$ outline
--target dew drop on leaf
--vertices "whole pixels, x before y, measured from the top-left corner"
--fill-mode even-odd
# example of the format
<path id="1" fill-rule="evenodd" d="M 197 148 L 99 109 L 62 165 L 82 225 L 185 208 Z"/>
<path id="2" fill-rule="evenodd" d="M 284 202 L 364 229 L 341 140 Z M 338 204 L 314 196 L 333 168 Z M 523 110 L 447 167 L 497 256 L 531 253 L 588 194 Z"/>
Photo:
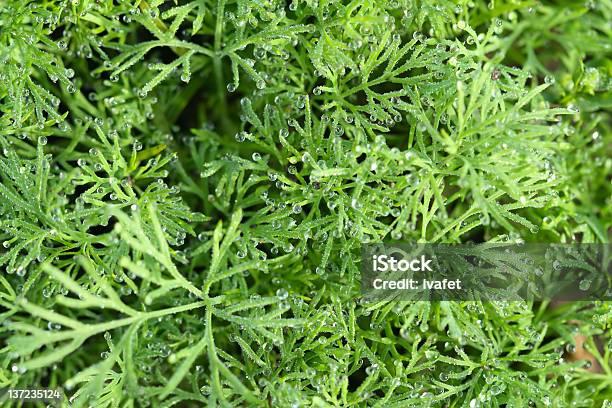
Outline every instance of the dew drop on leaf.
<path id="1" fill-rule="evenodd" d="M 582 279 L 579 283 L 579 289 L 583 291 L 588 291 L 591 286 L 591 280 L 587 279 Z"/>
<path id="2" fill-rule="evenodd" d="M 284 300 L 288 298 L 288 292 L 287 290 L 283 288 L 279 288 L 276 292 L 276 297 L 280 300 Z"/>
<path id="3" fill-rule="evenodd" d="M 375 363 L 366 368 L 366 370 L 365 370 L 367 375 L 371 375 L 375 373 L 379 369 L 379 365 Z"/>

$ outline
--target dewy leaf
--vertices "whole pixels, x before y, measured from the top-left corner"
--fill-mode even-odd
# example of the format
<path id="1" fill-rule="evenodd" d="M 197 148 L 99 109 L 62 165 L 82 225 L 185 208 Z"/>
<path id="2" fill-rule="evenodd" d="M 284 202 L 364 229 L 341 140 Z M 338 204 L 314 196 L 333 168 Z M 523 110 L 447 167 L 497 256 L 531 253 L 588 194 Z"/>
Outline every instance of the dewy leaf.
<path id="1" fill-rule="evenodd" d="M 194 55 L 195 51 L 191 50 L 177 58 L 171 63 L 164 66 L 156 76 L 146 83 L 140 91 L 141 95 L 146 95 L 165 79 L 179 66 L 187 61 Z"/>
<path id="2" fill-rule="evenodd" d="M 164 398 L 167 396 L 175 389 L 191 367 L 195 361 L 204 350 L 206 346 L 209 339 L 203 337 L 196 345 L 189 349 L 187 358 L 183 361 L 170 379 L 160 394 L 160 398 Z"/>

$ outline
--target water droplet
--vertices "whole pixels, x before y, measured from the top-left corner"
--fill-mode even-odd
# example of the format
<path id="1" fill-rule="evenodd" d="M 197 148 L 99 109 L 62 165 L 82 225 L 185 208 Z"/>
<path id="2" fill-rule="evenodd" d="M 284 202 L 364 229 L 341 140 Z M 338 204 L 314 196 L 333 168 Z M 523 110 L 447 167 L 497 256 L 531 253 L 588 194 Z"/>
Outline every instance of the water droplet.
<path id="1" fill-rule="evenodd" d="M 235 84 L 233 83 L 228 83 L 226 87 L 228 92 L 233 93 L 231 92 L 235 92 L 236 88 L 237 88 Z"/>
<path id="2" fill-rule="evenodd" d="M 261 160 L 261 154 L 257 152 L 254 152 L 252 155 L 252 159 L 253 161 L 257 161 Z"/>
<path id="3" fill-rule="evenodd" d="M 573 104 L 571 104 L 567 106 L 567 110 L 571 113 L 573 113 L 575 114 L 580 112 L 580 110 L 577 105 Z"/>
<path id="4" fill-rule="evenodd" d="M 279 300 L 284 300 L 288 298 L 288 292 L 287 290 L 283 288 L 279 288 L 276 292 L 276 295 Z"/>
<path id="5" fill-rule="evenodd" d="M 496 396 L 502 393 L 505 389 L 505 385 L 503 384 L 493 384 L 490 389 L 492 395 L 495 396 Z"/>
<path id="6" fill-rule="evenodd" d="M 294 204 L 292 208 L 292 212 L 295 214 L 297 214 L 301 213 L 302 209 L 302 207 L 298 204 Z"/>
<path id="7" fill-rule="evenodd" d="M 366 370 L 365 370 L 367 375 L 371 375 L 377 371 L 378 371 L 379 367 L 379 365 L 375 363 L 366 368 Z"/>
<path id="8" fill-rule="evenodd" d="M 449 377 L 447 373 L 443 372 L 442 371 L 439 375 L 439 377 L 440 381 L 444 382 L 448 381 Z"/>
<path id="9" fill-rule="evenodd" d="M 584 279 L 579 282 L 579 289 L 583 291 L 587 291 L 590 287 L 591 285 L 591 280 L 585 279 Z"/>

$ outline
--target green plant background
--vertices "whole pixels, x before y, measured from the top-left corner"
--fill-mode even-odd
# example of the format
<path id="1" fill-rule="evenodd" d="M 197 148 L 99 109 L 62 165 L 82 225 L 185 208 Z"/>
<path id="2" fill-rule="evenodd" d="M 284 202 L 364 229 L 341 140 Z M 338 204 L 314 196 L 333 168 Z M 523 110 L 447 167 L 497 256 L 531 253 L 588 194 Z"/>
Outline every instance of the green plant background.
<path id="1" fill-rule="evenodd" d="M 608 242 L 611 225 L 612 0 L 566 1 L 303 0 L 219 1 L 0 0 L 0 267 L 0 387 L 63 387 L 74 406 L 116 407 L 227 406 L 321 407 L 342 406 L 415 407 L 610 407 L 612 398 L 612 310 L 608 302 L 561 304 L 514 302 L 365 303 L 359 300 L 359 250 L 361 243 L 394 240 L 429 242 Z M 571 358 L 584 348 L 594 361 Z"/>

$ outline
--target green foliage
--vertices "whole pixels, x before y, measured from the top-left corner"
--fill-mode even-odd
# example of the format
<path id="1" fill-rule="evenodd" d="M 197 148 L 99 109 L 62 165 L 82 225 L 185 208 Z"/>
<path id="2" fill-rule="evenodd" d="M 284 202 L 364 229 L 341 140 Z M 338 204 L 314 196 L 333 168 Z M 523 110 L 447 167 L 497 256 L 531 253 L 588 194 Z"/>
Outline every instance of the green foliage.
<path id="1" fill-rule="evenodd" d="M 612 2 L 379 0 L 375 1 L 163 1 L 43 1 L 0 0 L 0 267 L 0 387 L 63 387 L 73 406 L 177 406 L 594 407 L 612 405 L 612 310 L 609 302 L 562 304 L 511 302 L 365 303 L 359 300 L 359 251 L 362 243 L 401 240 L 427 242 L 608 242 L 612 223 L 611 154 L 612 138 Z M 578 348 L 593 355 L 595 372 L 571 357 Z"/>

